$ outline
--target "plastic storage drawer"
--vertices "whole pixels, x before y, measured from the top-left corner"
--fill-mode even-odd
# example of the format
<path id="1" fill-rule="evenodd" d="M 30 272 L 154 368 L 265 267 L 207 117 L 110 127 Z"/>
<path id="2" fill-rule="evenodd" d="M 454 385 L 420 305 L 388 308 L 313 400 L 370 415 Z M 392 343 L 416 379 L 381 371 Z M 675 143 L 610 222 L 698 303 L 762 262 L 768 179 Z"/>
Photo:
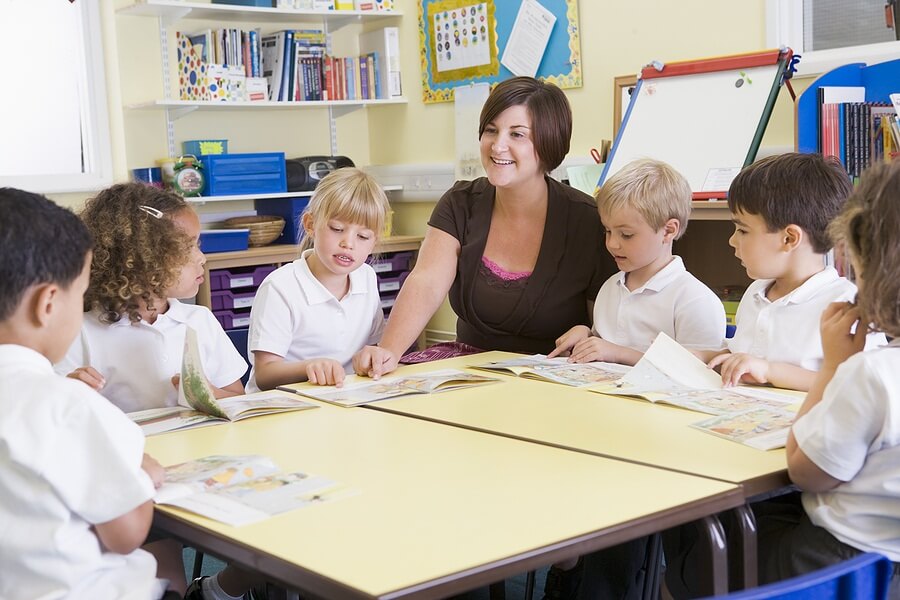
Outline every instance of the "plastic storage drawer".
<path id="1" fill-rule="evenodd" d="M 219 230 L 205 230 L 200 232 L 200 248 L 203 253 L 211 253 L 247 250 L 249 245 L 249 229 L 221 229 Z"/>
<path id="2" fill-rule="evenodd" d="M 303 230 L 299 219 L 310 202 L 310 197 L 298 197 L 296 198 L 270 198 L 254 201 L 254 207 L 259 215 L 270 215 L 283 217 L 285 221 L 285 226 L 280 237 L 275 240 L 273 244 L 298 244 Z"/>
<path id="3" fill-rule="evenodd" d="M 371 261 L 370 264 L 376 273 L 384 273 L 408 270 L 413 254 L 412 252 L 395 252 L 397 253 L 383 255 L 376 259 Z"/>
<path id="4" fill-rule="evenodd" d="M 243 287 L 259 286 L 268 274 L 274 271 L 276 267 L 273 265 L 266 265 L 262 266 L 226 269 L 222 269 L 210 271 L 210 291 L 225 290 Z"/>
<path id="5" fill-rule="evenodd" d="M 398 292 L 409 274 L 408 270 L 393 276 L 378 276 L 378 289 L 380 293 Z"/>
<path id="6" fill-rule="evenodd" d="M 255 290 L 247 292 L 237 293 L 226 290 L 211 292 L 211 306 L 212 310 L 220 310 L 245 309 L 251 307 L 256 294 Z"/>
<path id="7" fill-rule="evenodd" d="M 213 312 L 214 315 L 221 324 L 224 329 L 228 330 L 232 329 L 249 327 L 250 321 L 250 310 L 239 312 L 227 310 L 218 310 Z"/>
<path id="8" fill-rule="evenodd" d="M 201 155 L 206 178 L 202 196 L 276 193 L 282 193 L 287 191 L 284 153 L 247 153 L 239 154 Z"/>

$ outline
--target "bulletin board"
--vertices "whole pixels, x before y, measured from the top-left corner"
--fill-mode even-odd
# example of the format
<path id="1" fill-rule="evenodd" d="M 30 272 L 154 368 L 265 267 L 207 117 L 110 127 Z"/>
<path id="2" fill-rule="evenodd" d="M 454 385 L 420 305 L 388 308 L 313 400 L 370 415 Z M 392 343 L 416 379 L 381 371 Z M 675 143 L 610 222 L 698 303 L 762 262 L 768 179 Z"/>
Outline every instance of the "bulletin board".
<path id="1" fill-rule="evenodd" d="M 741 168 L 754 160 L 791 58 L 790 52 L 770 51 L 667 64 L 663 67 L 646 66 L 636 84 L 604 170 L 599 180 L 598 186 L 631 161 L 641 157 L 666 161 L 687 178 L 696 199 L 723 198 L 733 178 Z"/>
<path id="2" fill-rule="evenodd" d="M 521 0 L 419 0 L 419 28 L 423 99 L 425 103 L 449 102 L 454 100 L 454 88 L 467 83 L 495 83 L 512 77 L 513 73 L 500 63 L 521 5 Z M 537 0 L 541 5 L 557 17 L 536 75 L 540 79 L 553 83 L 561 88 L 576 88 L 582 85 L 579 29 L 577 0 Z M 464 29 L 467 36 L 453 34 L 461 34 Z"/>

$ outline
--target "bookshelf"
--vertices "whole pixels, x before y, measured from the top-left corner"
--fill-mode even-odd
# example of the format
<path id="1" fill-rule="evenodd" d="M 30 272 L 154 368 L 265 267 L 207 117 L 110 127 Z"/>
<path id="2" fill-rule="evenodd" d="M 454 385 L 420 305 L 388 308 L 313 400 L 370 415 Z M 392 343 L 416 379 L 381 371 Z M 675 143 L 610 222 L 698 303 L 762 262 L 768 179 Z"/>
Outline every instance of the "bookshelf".
<path id="1" fill-rule="evenodd" d="M 820 123 L 820 106 L 819 91 L 821 87 L 836 86 L 852 86 L 865 88 L 865 103 L 877 102 L 890 103 L 889 94 L 900 92 L 900 59 L 869 65 L 862 63 L 852 63 L 838 67 L 822 75 L 812 82 L 806 90 L 798 97 L 795 107 L 795 145 L 798 152 L 812 153 L 819 151 L 818 142 Z"/>
<path id="2" fill-rule="evenodd" d="M 312 25 L 321 28 L 325 35 L 327 50 L 331 53 L 331 33 L 349 25 L 375 23 L 386 25 L 403 16 L 401 11 L 362 11 L 306 10 L 270 8 L 191 2 L 179 0 L 137 0 L 131 4 L 117 9 L 117 16 L 156 17 L 158 25 L 163 88 L 163 98 L 127 105 L 128 109 L 137 111 L 156 110 L 164 111 L 166 124 L 166 137 L 169 156 L 177 156 L 174 122 L 196 111 L 245 111 L 250 112 L 276 110 L 328 110 L 330 152 L 333 156 L 339 154 L 335 120 L 355 110 L 384 105 L 406 104 L 407 100 L 403 96 L 384 99 L 283 102 L 262 101 L 258 102 L 187 101 L 177 99 L 177 89 L 173 89 L 169 36 L 169 30 L 184 20 L 205 21 L 234 24 L 247 23 L 265 25 L 272 30 Z"/>

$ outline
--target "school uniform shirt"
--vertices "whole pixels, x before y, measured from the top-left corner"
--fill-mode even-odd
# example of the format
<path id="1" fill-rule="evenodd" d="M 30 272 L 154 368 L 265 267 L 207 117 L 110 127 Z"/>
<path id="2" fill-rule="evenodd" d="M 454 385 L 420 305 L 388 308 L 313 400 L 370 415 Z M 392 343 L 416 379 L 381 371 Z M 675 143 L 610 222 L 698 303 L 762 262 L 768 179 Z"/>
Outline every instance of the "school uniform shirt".
<path id="1" fill-rule="evenodd" d="M 820 333 L 820 316 L 831 302 L 854 301 L 858 289 L 853 283 L 839 275 L 833 267 L 826 267 L 788 294 L 772 302 L 766 296 L 766 292 L 775 280 L 768 279 L 753 281 L 743 296 L 735 316 L 736 328 L 735 336 L 726 342 L 731 353 L 746 353 L 773 362 L 781 362 L 795 365 L 808 370 L 819 371 L 823 358 Z M 886 339 L 881 332 L 867 336 L 866 349 L 886 344 Z"/>
<path id="2" fill-rule="evenodd" d="M 102 395 L 125 412 L 177 405 L 177 389 L 172 385 L 171 378 L 181 372 L 185 336 L 187 325 L 196 331 L 203 370 L 208 380 L 216 387 L 228 385 L 240 379 L 246 371 L 247 365 L 209 309 L 202 306 L 185 304 L 169 298 L 169 308 L 151 324 L 143 321 L 133 324 L 125 317 L 112 324 L 101 323 L 98 312 L 85 313 L 81 331 L 64 359 L 54 367 L 56 372 L 64 376 L 80 367 L 91 366 L 106 379 L 106 385 L 99 391 Z"/>
<path id="3" fill-rule="evenodd" d="M 306 260 L 313 251 L 308 249 L 294 262 L 284 265 L 269 275 L 260 286 L 252 307 L 248 345 L 251 365 L 254 361 L 253 352 L 262 351 L 280 356 L 289 362 L 320 358 L 329 358 L 341 363 L 347 372 L 352 372 L 352 357 L 361 347 L 379 342 L 384 326 L 384 319 L 375 272 L 367 263 L 349 273 L 350 284 L 348 293 L 339 300 L 313 275 Z M 255 369 L 251 369 L 247 392 L 259 391 L 255 378 Z"/>
<path id="4" fill-rule="evenodd" d="M 646 351 L 661 331 L 685 347 L 701 349 L 721 348 L 725 334 L 726 320 L 723 303 L 709 288 L 686 270 L 680 256 L 674 256 L 672 260 L 642 286 L 632 291 L 625 286 L 626 273 L 621 271 L 609 278 L 599 290 L 594 306 L 593 321 L 593 333 L 607 341 L 642 352 Z"/>
<path id="5" fill-rule="evenodd" d="M 48 360 L 34 350 L 16 345 L 0 345 L 0 566 L 0 599 L 38 598 L 51 599 L 137 599 L 159 598 L 165 589 L 156 578 L 156 560 L 140 548 L 127 555 L 105 552 L 91 526 L 118 518 L 151 499 L 156 491 L 148 475 L 140 468 L 145 441 L 140 428 L 97 393 L 81 382 L 57 376 Z"/>
<path id="6" fill-rule="evenodd" d="M 831 490 L 819 493 L 803 492 L 802 502 L 813 524 L 823 527 L 841 541 L 865 552 L 880 552 L 895 562 L 900 561 L 900 415 L 900 340 L 894 340 L 889 345 L 856 354 L 840 365 L 824 392 L 822 400 L 793 424 L 793 431 L 799 446 L 807 457 L 828 474 L 844 482 Z"/>

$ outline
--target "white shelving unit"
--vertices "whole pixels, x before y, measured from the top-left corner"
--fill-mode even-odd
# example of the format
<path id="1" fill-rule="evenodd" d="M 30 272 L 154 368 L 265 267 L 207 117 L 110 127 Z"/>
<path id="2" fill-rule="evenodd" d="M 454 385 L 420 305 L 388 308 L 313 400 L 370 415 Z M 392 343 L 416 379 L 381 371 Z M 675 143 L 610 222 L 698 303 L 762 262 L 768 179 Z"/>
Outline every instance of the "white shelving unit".
<path id="1" fill-rule="evenodd" d="M 337 133 L 335 119 L 355 110 L 372 106 L 402 104 L 408 102 L 403 96 L 389 99 L 287 102 L 243 102 L 187 101 L 174 99 L 172 91 L 168 36 L 168 28 L 183 20 L 200 20 L 233 23 L 246 22 L 272 24 L 279 28 L 297 24 L 321 23 L 330 52 L 330 33 L 350 24 L 393 19 L 403 16 L 401 11 L 338 11 L 304 10 L 235 6 L 221 4 L 201 3 L 176 0 L 137 0 L 134 4 L 117 9 L 117 14 L 126 16 L 155 17 L 158 21 L 164 99 L 131 105 L 125 107 L 134 110 L 165 110 L 168 153 L 176 157 L 174 122 L 196 110 L 234 111 L 324 109 L 328 111 L 331 155 L 338 155 Z"/>
<path id="2" fill-rule="evenodd" d="M 307 197 L 312 197 L 313 191 L 302 191 L 300 192 L 290 192 L 263 194 L 233 195 L 202 196 L 190 197 L 184 198 L 188 203 L 202 205 L 208 203 L 251 200 L 279 199 L 284 198 Z M 381 187 L 387 192 L 403 190 L 403 185 L 385 185 Z"/>

